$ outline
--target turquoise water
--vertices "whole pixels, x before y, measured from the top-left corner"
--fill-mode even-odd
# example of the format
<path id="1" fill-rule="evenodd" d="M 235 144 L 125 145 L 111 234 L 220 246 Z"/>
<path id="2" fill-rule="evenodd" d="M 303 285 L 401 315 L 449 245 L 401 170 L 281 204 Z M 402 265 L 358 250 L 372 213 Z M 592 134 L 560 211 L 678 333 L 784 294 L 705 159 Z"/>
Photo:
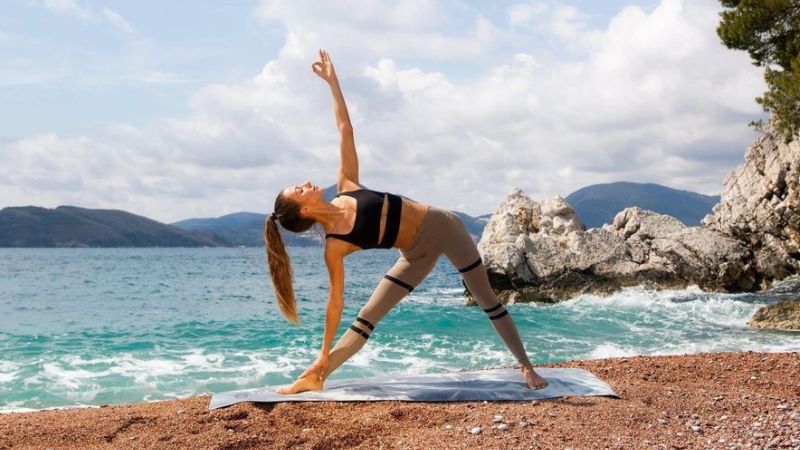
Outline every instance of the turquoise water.
<path id="1" fill-rule="evenodd" d="M 280 316 L 266 270 L 264 250 L 256 248 L 210 249 L 0 249 L 0 411 L 142 402 L 289 383 L 317 357 L 321 343 L 328 286 L 321 248 L 290 248 L 302 326 L 292 326 Z M 779 299 L 778 295 L 716 294 L 695 289 L 660 291 L 632 288 L 604 298 L 587 294 L 555 305 L 508 305 L 533 363 L 642 354 L 670 354 L 724 351 L 800 351 L 800 334 L 747 329 L 746 322 L 759 306 Z M 516 362 L 495 333 L 486 315 L 476 307 L 464 307 L 459 274 L 443 256 L 430 276 L 377 325 L 367 345 L 329 378 L 333 379 L 390 374 L 426 373 L 511 364 Z M 381 277 L 399 256 L 397 250 L 376 249 L 347 256 L 345 309 L 336 338 L 349 326 Z"/>

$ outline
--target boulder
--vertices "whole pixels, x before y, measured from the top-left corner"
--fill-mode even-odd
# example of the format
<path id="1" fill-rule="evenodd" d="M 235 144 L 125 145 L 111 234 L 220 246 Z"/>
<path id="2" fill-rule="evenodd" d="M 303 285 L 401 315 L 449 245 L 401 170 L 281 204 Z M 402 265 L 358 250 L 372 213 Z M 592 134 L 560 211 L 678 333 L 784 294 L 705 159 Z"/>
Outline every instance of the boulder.
<path id="1" fill-rule="evenodd" d="M 796 299 L 783 301 L 764 306 L 757 310 L 747 325 L 754 328 L 759 328 L 774 329 L 792 331 L 800 331 L 800 298 Z"/>
<path id="2" fill-rule="evenodd" d="M 644 285 L 653 288 L 699 286 L 703 288 L 728 291 L 741 289 L 740 283 L 748 281 L 748 249 L 733 238 L 712 230 L 696 227 L 687 227 L 676 219 L 636 207 L 627 208 L 616 215 L 612 224 L 588 230 L 582 225 L 570 206 L 559 196 L 538 203 L 519 189 L 514 189 L 501 203 L 486 226 L 478 245 L 493 286 L 502 302 L 553 302 L 583 293 L 611 293 L 625 286 Z"/>

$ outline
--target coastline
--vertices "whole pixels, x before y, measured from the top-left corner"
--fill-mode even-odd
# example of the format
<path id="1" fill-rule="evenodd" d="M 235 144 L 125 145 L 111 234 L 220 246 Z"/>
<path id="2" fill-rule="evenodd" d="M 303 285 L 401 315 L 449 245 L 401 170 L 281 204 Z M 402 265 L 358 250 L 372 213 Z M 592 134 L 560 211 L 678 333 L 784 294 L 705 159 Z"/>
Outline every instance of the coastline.
<path id="1" fill-rule="evenodd" d="M 290 402 L 274 404 L 241 404 L 209 412 L 210 395 L 135 404 L 4 413 L 0 417 L 0 449 L 15 448 L 298 448 L 321 449 L 346 448 L 596 448 L 748 448 L 752 446 L 800 449 L 800 352 L 769 353 L 748 351 L 662 356 L 642 356 L 568 361 L 540 365 L 540 367 L 580 367 L 591 371 L 617 391 L 621 398 L 591 397 L 571 397 L 533 402 L 456 402 L 434 403 L 393 401 L 371 402 Z M 499 430 L 493 420 L 497 414 L 508 427 Z M 472 428 L 481 426 L 480 434 L 469 433 Z"/>

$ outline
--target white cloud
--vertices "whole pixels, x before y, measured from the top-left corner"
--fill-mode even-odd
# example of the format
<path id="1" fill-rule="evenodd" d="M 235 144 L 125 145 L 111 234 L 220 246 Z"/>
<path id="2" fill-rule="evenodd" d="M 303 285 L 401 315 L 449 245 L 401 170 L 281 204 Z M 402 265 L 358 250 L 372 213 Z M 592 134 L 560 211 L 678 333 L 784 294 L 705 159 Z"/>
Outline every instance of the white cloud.
<path id="1" fill-rule="evenodd" d="M 91 9 L 81 5 L 75 0 L 41 0 L 41 5 L 50 12 L 56 14 L 66 14 L 87 21 L 93 21 L 109 23 L 116 28 L 127 33 L 133 33 L 134 29 L 124 17 L 112 9 L 107 7 L 103 7 L 98 10 Z"/>
<path id="2" fill-rule="evenodd" d="M 760 71 L 749 63 L 746 55 L 723 48 L 715 34 L 718 6 L 714 0 L 693 1 L 665 0 L 651 13 L 634 6 L 623 9 L 602 29 L 590 29 L 575 9 L 508 10 L 509 28 L 534 30 L 543 13 L 560 32 L 555 41 L 580 47 L 583 56 L 564 59 L 532 47 L 529 51 L 505 50 L 511 30 L 499 28 L 481 15 L 458 12 L 471 29 L 449 28 L 449 11 L 424 0 L 403 5 L 392 18 L 378 13 L 387 2 L 363 0 L 341 6 L 325 3 L 317 9 L 309 2 L 262 1 L 254 14 L 285 27 L 285 47 L 247 83 L 207 85 L 189 98 L 191 115 L 184 119 L 162 119 L 147 127 L 111 126 L 97 134 L 74 138 L 46 135 L 0 144 L 0 156 L 9 163 L 0 168 L 0 203 L 38 203 L 50 206 L 70 202 L 92 207 L 119 207 L 167 221 L 247 210 L 270 211 L 276 194 L 287 185 L 309 179 L 320 185 L 333 184 L 339 158 L 329 89 L 309 69 L 319 46 L 330 48 L 355 127 L 362 183 L 371 188 L 399 193 L 424 202 L 477 215 L 490 212 L 513 187 L 520 187 L 533 196 L 564 195 L 588 184 L 622 180 L 654 182 L 705 193 L 718 193 L 725 174 L 739 162 L 753 135 L 745 124 L 760 112 L 753 98 L 764 89 Z M 465 78 L 446 64 L 459 61 L 479 62 L 489 54 L 501 63 L 487 65 L 474 76 Z M 410 58 L 429 58 L 442 63 L 443 70 L 427 70 L 408 62 Z"/>
<path id="3" fill-rule="evenodd" d="M 102 15 L 113 25 L 119 29 L 128 33 L 133 33 L 134 31 L 131 26 L 125 18 L 115 11 L 105 6 L 102 10 Z"/>
<path id="4" fill-rule="evenodd" d="M 82 7 L 73 0 L 43 0 L 43 6 L 51 12 L 59 14 L 70 14 L 83 19 L 88 19 L 92 17 L 91 11 L 83 7 Z"/>
<path id="5" fill-rule="evenodd" d="M 532 4 L 517 4 L 510 6 L 507 10 L 508 21 L 510 26 L 515 27 L 530 25 L 532 20 L 537 16 L 547 11 L 548 7 L 544 2 L 537 2 Z"/>

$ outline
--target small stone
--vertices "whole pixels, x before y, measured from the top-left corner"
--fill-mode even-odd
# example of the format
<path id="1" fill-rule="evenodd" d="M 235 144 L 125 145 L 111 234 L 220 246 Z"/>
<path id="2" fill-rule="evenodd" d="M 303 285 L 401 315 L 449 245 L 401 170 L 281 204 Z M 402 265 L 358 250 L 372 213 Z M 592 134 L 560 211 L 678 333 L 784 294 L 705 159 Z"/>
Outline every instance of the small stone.
<path id="1" fill-rule="evenodd" d="M 720 420 L 724 420 L 723 421 L 728 419 L 728 416 L 726 415 L 724 415 L 720 417 Z"/>
<path id="2" fill-rule="evenodd" d="M 502 422 L 503 418 L 503 416 L 501 415 L 495 415 L 492 421 L 494 422 L 492 423 L 498 423 Z"/>
<path id="3" fill-rule="evenodd" d="M 759 378 L 756 376 L 751 376 L 750 379 L 752 380 L 756 380 Z"/>
<path id="4" fill-rule="evenodd" d="M 497 429 L 501 430 L 505 430 L 508 429 L 508 425 L 504 423 L 500 423 L 502 424 L 497 425 Z"/>
<path id="5" fill-rule="evenodd" d="M 477 426 L 470 430 L 470 433 L 474 435 L 480 434 L 482 431 L 481 427 Z"/>
<path id="6" fill-rule="evenodd" d="M 304 428 L 303 427 L 302 432 L 307 432 L 311 431 L 311 428 Z"/>
<path id="7" fill-rule="evenodd" d="M 178 409 L 177 412 L 177 414 L 184 414 L 188 411 L 185 409 Z"/>
<path id="8" fill-rule="evenodd" d="M 227 430 L 228 433 L 233 433 L 234 431 L 233 429 L 229 428 Z"/>
<path id="9" fill-rule="evenodd" d="M 782 403 L 783 404 L 779 404 L 777 407 L 778 410 L 785 410 L 789 409 L 789 405 Z"/>
<path id="10" fill-rule="evenodd" d="M 532 400 L 531 403 L 532 405 L 536 405 L 540 403 L 539 402 L 538 400 Z"/>
<path id="11" fill-rule="evenodd" d="M 484 399 L 483 404 L 488 404 L 488 402 L 489 401 L 485 400 Z"/>
<path id="12" fill-rule="evenodd" d="M 680 432 L 676 432 L 676 435 L 680 437 L 684 436 L 684 433 Z"/>
<path id="13" fill-rule="evenodd" d="M 447 424 L 443 426 L 445 427 L 443 428 L 448 429 L 452 429 L 452 425 L 448 424 Z"/>
<path id="14" fill-rule="evenodd" d="M 523 428 L 528 426 L 528 423 L 525 421 L 520 420 L 518 424 L 519 427 L 523 427 Z"/>
<path id="15" fill-rule="evenodd" d="M 657 419 L 657 420 L 659 424 L 660 424 L 664 425 L 668 423 L 668 421 L 664 419 L 660 418 Z"/>
<path id="16" fill-rule="evenodd" d="M 692 425 L 691 427 L 692 431 L 697 432 L 695 433 L 700 433 L 701 431 L 701 427 L 696 425 Z"/>

